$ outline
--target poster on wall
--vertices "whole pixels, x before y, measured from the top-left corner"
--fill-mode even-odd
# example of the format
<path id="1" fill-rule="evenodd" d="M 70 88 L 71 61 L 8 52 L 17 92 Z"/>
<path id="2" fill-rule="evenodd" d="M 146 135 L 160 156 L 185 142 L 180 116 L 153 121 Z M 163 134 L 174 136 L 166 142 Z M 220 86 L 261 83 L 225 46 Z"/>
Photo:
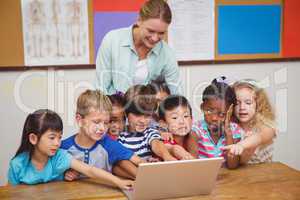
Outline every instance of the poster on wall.
<path id="1" fill-rule="evenodd" d="M 88 22 L 88 1 L 84 0 L 22 0 L 22 17 L 25 65 L 28 66 L 58 65 L 81 64 L 89 64 L 89 45 Z"/>
<path id="2" fill-rule="evenodd" d="M 197 60 L 210 60 L 214 59 L 215 44 L 214 41 L 214 1 L 208 0 L 178 0 L 174 1 L 168 1 L 169 4 L 172 11 L 172 22 L 170 25 L 168 32 L 168 43 L 174 50 L 178 60 L 180 61 Z"/>

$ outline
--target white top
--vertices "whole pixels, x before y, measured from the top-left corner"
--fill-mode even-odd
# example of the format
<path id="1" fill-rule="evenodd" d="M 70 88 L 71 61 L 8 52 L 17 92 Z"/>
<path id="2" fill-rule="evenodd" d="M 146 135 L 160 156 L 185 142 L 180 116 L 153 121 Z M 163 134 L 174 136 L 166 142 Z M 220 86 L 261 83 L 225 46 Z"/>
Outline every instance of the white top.
<path id="1" fill-rule="evenodd" d="M 135 69 L 135 73 L 133 77 L 133 81 L 134 85 L 141 84 L 143 84 L 145 81 L 148 75 L 148 72 L 147 59 L 143 59 L 138 61 Z"/>

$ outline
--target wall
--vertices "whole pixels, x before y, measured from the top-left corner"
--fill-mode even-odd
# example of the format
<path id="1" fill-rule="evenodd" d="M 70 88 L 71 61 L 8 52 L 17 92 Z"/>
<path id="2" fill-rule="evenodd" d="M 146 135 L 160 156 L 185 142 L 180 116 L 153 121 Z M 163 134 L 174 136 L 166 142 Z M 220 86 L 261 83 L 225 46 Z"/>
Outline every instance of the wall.
<path id="1" fill-rule="evenodd" d="M 0 142 L 1 149 L 0 154 L 0 185 L 6 184 L 6 175 L 10 158 L 13 156 L 19 144 L 24 121 L 28 113 L 36 109 L 48 107 L 58 112 L 63 119 L 64 123 L 64 137 L 74 134 L 76 130 L 74 123 L 74 103 L 78 95 L 84 90 L 89 87 L 93 87 L 92 83 L 94 79 L 95 70 L 57 70 L 51 69 L 47 70 L 11 71 L 0 71 L 0 94 L 1 104 L 0 109 L 1 113 L 0 118 L 1 131 Z M 181 67 L 181 76 L 184 83 L 185 94 L 192 103 L 195 119 L 200 119 L 199 107 L 202 90 L 212 79 L 220 75 L 225 75 L 233 79 L 248 78 L 254 78 L 260 81 L 266 88 L 272 102 L 278 111 L 279 126 L 281 129 L 275 143 L 275 149 L 274 160 L 283 162 L 296 169 L 300 170 L 300 160 L 295 153 L 300 151 L 300 147 L 296 142 L 300 141 L 300 134 L 297 133 L 297 118 L 300 113 L 300 108 L 297 104 L 300 100 L 300 95 L 296 86 L 300 73 L 299 62 L 277 62 L 275 63 L 239 64 L 224 64 L 212 65 L 190 66 Z"/>

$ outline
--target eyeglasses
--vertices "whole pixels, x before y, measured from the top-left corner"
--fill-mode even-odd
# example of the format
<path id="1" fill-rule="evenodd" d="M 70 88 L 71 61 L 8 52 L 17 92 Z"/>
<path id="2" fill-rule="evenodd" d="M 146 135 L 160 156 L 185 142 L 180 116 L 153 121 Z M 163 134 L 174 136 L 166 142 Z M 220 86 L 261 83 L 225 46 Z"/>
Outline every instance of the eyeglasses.
<path id="1" fill-rule="evenodd" d="M 212 116 L 213 115 L 223 119 L 224 118 L 226 117 L 226 113 L 224 112 L 220 112 L 209 109 L 205 110 L 203 110 L 206 115 Z"/>

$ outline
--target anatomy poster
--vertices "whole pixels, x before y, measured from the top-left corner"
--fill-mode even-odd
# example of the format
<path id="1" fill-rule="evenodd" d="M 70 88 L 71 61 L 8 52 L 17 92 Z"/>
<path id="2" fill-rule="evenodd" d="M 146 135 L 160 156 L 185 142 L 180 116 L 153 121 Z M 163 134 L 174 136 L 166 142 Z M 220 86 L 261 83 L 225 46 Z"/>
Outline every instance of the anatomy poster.
<path id="1" fill-rule="evenodd" d="M 80 64 L 89 64 L 89 49 L 88 26 L 88 5 L 86 0 L 22 0 L 23 39 L 24 43 L 25 66 L 31 66 Z"/>

